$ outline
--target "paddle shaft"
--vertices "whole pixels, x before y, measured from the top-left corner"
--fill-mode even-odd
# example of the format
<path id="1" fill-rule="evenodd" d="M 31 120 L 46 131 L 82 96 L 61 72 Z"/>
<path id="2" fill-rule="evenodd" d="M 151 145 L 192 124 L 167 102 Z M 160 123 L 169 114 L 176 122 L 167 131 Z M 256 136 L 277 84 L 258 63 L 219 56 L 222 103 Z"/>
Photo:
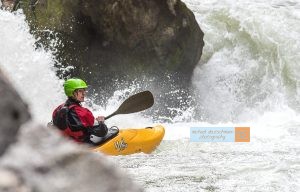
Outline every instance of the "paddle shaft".
<path id="1" fill-rule="evenodd" d="M 111 114 L 106 117 L 105 116 L 105 120 L 106 120 L 116 115 L 117 114 L 113 113 Z"/>

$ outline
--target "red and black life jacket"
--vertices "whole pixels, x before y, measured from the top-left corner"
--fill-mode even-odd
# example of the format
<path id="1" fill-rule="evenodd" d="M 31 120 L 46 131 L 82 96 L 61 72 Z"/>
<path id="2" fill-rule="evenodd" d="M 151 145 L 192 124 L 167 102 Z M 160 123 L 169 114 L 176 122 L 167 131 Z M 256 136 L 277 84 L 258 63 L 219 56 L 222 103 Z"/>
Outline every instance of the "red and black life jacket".
<path id="1" fill-rule="evenodd" d="M 69 99 L 66 103 L 62 104 L 55 109 L 52 115 L 53 126 L 54 125 L 62 131 L 65 136 L 68 136 L 78 142 L 85 142 L 89 140 L 89 137 L 88 128 L 93 126 L 94 122 L 94 117 L 91 112 L 87 109 L 83 107 L 78 103 L 70 102 Z"/>

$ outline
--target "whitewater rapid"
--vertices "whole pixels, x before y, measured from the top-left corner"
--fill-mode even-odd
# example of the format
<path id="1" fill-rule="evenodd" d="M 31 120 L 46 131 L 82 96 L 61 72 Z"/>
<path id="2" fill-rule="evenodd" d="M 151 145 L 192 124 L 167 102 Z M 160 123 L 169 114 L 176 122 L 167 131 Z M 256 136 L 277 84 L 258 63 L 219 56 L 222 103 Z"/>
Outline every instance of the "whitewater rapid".
<path id="1" fill-rule="evenodd" d="M 37 49 L 35 45 L 36 40 L 29 32 L 29 27 L 25 21 L 25 16 L 20 12 L 14 14 L 0 10 L 0 44 L 1 48 L 0 55 L 0 68 L 9 78 L 9 79 L 23 98 L 28 104 L 34 119 L 40 122 L 46 122 L 50 120 L 53 107 L 59 103 L 63 102 L 63 91 L 61 88 L 63 82 L 56 77 L 54 66 L 54 58 L 51 52 L 46 51 L 41 48 Z"/>
<path id="2" fill-rule="evenodd" d="M 122 157 L 108 157 L 117 167 L 121 167 L 127 173 L 148 192 L 163 191 L 290 191 L 300 191 L 300 82 L 300 39 L 300 4 L 296 1 L 251 1 L 183 0 L 193 12 L 204 34 L 205 45 L 202 58 L 194 72 L 193 83 L 194 93 L 197 97 L 196 106 L 192 106 L 186 111 L 181 111 L 180 115 L 171 119 L 171 123 L 158 122 L 149 117 L 140 114 L 122 115 L 110 119 L 107 124 L 122 127 L 142 127 L 162 123 L 166 126 L 166 134 L 163 142 L 155 152 L 149 155 L 141 154 Z M 29 105 L 34 120 L 44 124 L 50 120 L 53 108 L 64 101 L 65 97 L 62 90 L 62 81 L 55 74 L 55 59 L 52 52 L 35 46 L 36 39 L 29 33 L 29 29 L 22 12 L 12 13 L 0 10 L 0 68 L 8 77 L 23 98 Z M 208 127 L 249 126 L 251 134 L 251 143 L 193 143 L 189 141 L 190 127 Z M 95 115 L 103 114 L 107 115 L 114 111 L 124 98 L 124 94 L 136 91 L 134 86 L 127 89 L 117 90 L 109 100 L 107 106 L 98 106 L 93 103 L 93 99 L 87 100 L 86 105 L 92 108 Z"/>
<path id="3" fill-rule="evenodd" d="M 194 12 L 198 21 L 205 32 L 205 45 L 200 65 L 195 70 L 193 83 L 198 96 L 197 110 L 198 114 L 202 116 L 202 119 L 215 122 L 222 121 L 228 121 L 232 122 L 256 119 L 267 111 L 288 111 L 290 108 L 298 113 L 300 112 L 300 67 L 299 63 L 300 57 L 300 42 L 299 44 L 300 30 L 299 21 L 300 17 L 299 12 L 300 8 L 299 2 L 285 1 L 224 1 L 220 2 L 216 1 L 203 1 L 199 2 L 191 0 L 186 0 L 188 4 Z"/>
<path id="4" fill-rule="evenodd" d="M 120 164 L 140 183 L 149 191 L 279 191 L 295 192 L 300 190 L 300 78 L 300 3 L 296 1 L 238 1 L 184 0 L 186 4 L 194 13 L 199 24 L 204 33 L 205 46 L 201 60 L 194 72 L 193 81 L 193 86 L 197 99 L 196 106 L 186 113 L 195 120 L 187 122 L 181 122 L 174 118 L 174 123 L 166 124 L 167 130 L 164 142 L 154 154 L 115 158 L 116 165 Z M 251 130 L 251 143 L 193 143 L 189 141 L 189 128 L 194 127 L 229 127 L 249 126 Z"/>

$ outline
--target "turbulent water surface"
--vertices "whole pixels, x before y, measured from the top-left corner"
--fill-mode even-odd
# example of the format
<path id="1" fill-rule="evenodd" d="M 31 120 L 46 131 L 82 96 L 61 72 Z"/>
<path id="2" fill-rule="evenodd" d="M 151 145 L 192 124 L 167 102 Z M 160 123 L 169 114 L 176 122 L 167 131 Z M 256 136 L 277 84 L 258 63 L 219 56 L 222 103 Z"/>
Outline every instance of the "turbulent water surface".
<path id="1" fill-rule="evenodd" d="M 296 1 L 249 1 L 185 0 L 186 5 L 194 12 L 196 18 L 205 34 L 205 45 L 200 63 L 194 72 L 193 81 L 193 86 L 197 100 L 196 106 L 191 106 L 189 110 L 182 112 L 180 116 L 171 119 L 172 123 L 165 124 L 166 128 L 166 135 L 164 141 L 154 153 L 149 155 L 139 154 L 129 156 L 109 157 L 119 167 L 125 171 L 148 192 L 161 191 L 284 191 L 300 191 L 300 183 L 300 49 L 300 3 Z M 22 13 L 11 14 L 0 10 L 0 68 L 6 73 L 25 100 L 29 103 L 35 120 L 45 123 L 50 119 L 52 109 L 64 99 L 61 89 L 62 82 L 55 76 L 54 59 L 51 53 L 41 48 L 37 50 L 34 45 L 35 39 L 30 34 Z M 189 141 L 189 129 L 196 126 L 251 126 L 251 143 L 194 143 Z M 117 125 L 121 127 L 147 126 L 162 122 L 153 122 L 152 117 L 143 117 L 139 114 L 115 117 L 106 123 L 110 125 Z M 91 99 L 87 104 L 93 107 L 95 114 L 108 114 L 116 109 L 125 94 L 135 90 L 133 86 L 125 90 L 117 90 L 105 108 L 94 105 Z M 187 122 L 183 119 L 193 119 Z M 134 120 L 138 117 L 139 121 Z"/>

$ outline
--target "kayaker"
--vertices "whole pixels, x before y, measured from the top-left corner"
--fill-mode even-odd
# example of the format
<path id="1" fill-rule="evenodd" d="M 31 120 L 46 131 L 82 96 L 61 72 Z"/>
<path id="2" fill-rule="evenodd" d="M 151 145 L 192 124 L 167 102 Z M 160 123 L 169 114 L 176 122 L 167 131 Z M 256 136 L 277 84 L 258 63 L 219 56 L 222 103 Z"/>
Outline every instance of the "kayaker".
<path id="1" fill-rule="evenodd" d="M 86 91 L 87 85 L 82 79 L 75 78 L 71 78 L 64 82 L 64 92 L 68 98 L 66 102 L 58 106 L 54 111 L 52 115 L 52 121 L 53 125 L 60 129 L 63 133 L 65 135 L 80 143 L 92 143 L 90 140 L 90 136 L 93 135 L 100 137 L 106 136 L 108 130 L 104 122 L 104 116 L 99 116 L 95 118 L 90 110 L 86 108 L 82 107 L 81 102 L 84 102 L 85 98 Z M 94 125 L 94 120 L 97 120 L 98 125 Z"/>

